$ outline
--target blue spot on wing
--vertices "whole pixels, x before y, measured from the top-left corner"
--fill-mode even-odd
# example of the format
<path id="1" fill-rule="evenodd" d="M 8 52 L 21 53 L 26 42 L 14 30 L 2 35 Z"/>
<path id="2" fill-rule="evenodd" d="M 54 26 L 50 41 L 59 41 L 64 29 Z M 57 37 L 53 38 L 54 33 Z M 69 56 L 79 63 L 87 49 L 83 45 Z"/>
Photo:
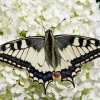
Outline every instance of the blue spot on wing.
<path id="1" fill-rule="evenodd" d="M 29 73 L 33 74 L 33 77 L 29 76 L 33 79 L 35 77 L 39 78 L 37 79 L 42 79 L 45 84 L 46 81 L 53 80 L 52 76 L 52 72 L 49 71 L 44 73 L 42 72 L 40 72 L 33 67 L 31 66 L 29 70 Z"/>
<path id="2" fill-rule="evenodd" d="M 42 79 L 42 73 L 39 73 L 39 79 Z"/>

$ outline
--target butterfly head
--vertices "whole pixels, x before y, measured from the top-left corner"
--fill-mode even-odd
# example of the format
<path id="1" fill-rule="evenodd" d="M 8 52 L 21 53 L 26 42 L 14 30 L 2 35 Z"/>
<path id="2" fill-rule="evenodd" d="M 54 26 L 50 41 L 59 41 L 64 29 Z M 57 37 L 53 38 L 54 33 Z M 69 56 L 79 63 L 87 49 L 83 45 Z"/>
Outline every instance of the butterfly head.
<path id="1" fill-rule="evenodd" d="M 45 33 L 45 35 L 52 34 L 54 32 L 50 29 L 48 29 Z"/>
<path id="2" fill-rule="evenodd" d="M 49 29 L 45 32 L 45 36 L 46 40 L 51 39 L 53 39 L 54 38 L 53 33 L 54 32 L 50 29 Z"/>

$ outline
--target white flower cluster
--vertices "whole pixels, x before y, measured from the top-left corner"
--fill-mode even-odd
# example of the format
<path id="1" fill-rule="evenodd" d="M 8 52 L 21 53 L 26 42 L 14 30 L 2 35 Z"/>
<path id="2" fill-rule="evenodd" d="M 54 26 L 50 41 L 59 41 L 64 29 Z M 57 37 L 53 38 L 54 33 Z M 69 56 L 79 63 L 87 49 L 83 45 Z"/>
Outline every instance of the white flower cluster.
<path id="1" fill-rule="evenodd" d="M 61 34 L 74 34 L 87 36 L 94 37 L 100 39 L 100 15 L 99 6 L 96 2 L 96 0 L 0 0 L 0 44 L 19 38 L 19 34 L 23 31 L 27 32 L 26 33 L 25 36 L 34 36 L 38 34 L 44 35 L 44 29 L 40 26 L 42 25 L 47 29 L 56 27 L 65 17 L 67 19 L 59 26 L 55 29 L 54 34 L 54 35 Z M 16 68 L 9 65 L 0 63 L 0 100 L 45 100 L 50 100 L 48 99 L 55 100 L 100 100 L 100 64 L 99 60 L 95 60 L 95 63 L 93 62 L 87 64 L 82 67 L 82 72 L 76 77 L 75 82 L 75 88 L 73 88 L 72 84 L 68 82 L 60 82 L 60 80 L 59 79 L 55 80 L 50 84 L 49 85 L 47 89 L 47 93 L 45 96 L 44 94 L 42 86 L 36 83 L 31 81 L 28 77 L 28 74 L 26 70 L 16 69 Z M 36 19 L 40 24 L 40 25 L 35 21 Z"/>

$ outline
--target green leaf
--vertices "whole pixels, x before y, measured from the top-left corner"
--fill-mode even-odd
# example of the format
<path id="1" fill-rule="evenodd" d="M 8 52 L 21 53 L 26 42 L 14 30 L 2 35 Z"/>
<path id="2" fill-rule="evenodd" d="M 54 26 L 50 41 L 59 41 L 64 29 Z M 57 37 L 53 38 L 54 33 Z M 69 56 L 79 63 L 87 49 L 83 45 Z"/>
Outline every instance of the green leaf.
<path id="1" fill-rule="evenodd" d="M 44 16 L 41 15 L 41 16 L 38 17 L 42 20 L 40 21 L 43 21 L 45 20 Z"/>
<path id="2" fill-rule="evenodd" d="M 41 36 L 41 34 L 39 33 L 37 33 L 36 36 Z"/>
<path id="3" fill-rule="evenodd" d="M 56 28 L 52 26 L 50 29 L 53 30 Z"/>
<path id="4" fill-rule="evenodd" d="M 29 32 L 24 30 L 19 33 L 19 37 L 26 37 L 26 33 Z"/>
<path id="5" fill-rule="evenodd" d="M 4 32 L 0 31 L 0 35 L 3 35 L 3 33 Z"/>

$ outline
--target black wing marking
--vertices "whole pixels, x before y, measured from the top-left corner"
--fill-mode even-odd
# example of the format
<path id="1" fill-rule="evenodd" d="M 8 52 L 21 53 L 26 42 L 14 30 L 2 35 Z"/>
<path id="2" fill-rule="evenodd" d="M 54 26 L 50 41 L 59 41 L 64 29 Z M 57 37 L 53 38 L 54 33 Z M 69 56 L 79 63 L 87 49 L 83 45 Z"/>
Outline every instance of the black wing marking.
<path id="1" fill-rule="evenodd" d="M 61 74 L 61 81 L 67 81 L 65 80 L 70 81 L 75 87 L 73 79 L 77 74 L 80 70 L 81 72 L 81 66 L 86 63 L 98 57 L 100 57 L 100 41 L 96 39 L 87 37 L 80 36 L 74 35 L 57 35 L 59 36 L 55 36 L 55 39 L 56 45 L 58 49 L 59 55 L 57 56 L 60 56 L 60 64 L 58 59 L 57 62 L 58 60 L 57 65 L 57 66 L 56 70 L 60 72 Z M 61 73 L 60 71 L 61 69 Z"/>
<path id="2" fill-rule="evenodd" d="M 8 63 L 17 67 L 18 68 L 22 69 L 22 68 L 26 69 L 29 73 L 29 77 L 34 81 L 37 81 L 38 83 L 43 85 L 45 92 L 46 94 L 46 89 L 48 84 L 52 81 L 53 81 L 52 74 L 53 69 L 51 65 L 51 61 L 48 60 L 50 59 L 46 57 L 48 57 L 48 53 L 45 53 L 44 41 L 44 37 L 40 37 L 42 36 L 38 37 L 32 37 L 21 39 L 15 40 L 4 44 L 0 46 L 0 61 Z"/>

